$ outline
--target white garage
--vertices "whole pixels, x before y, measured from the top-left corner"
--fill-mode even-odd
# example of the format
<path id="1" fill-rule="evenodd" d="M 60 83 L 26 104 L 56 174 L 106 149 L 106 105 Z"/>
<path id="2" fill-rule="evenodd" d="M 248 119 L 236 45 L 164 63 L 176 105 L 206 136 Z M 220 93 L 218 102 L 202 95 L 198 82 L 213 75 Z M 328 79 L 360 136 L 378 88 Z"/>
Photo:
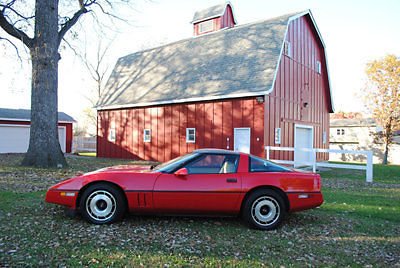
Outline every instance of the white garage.
<path id="1" fill-rule="evenodd" d="M 30 134 L 30 125 L 8 125 L 0 125 L 0 153 L 24 153 L 28 150 Z M 59 136 L 59 140 L 61 148 L 64 153 L 66 152 L 66 128 L 59 125 L 58 130 Z"/>
<path id="2" fill-rule="evenodd" d="M 24 153 L 28 150 L 30 134 L 30 110 L 18 109 L 8 109 L 0 108 L 0 153 Z M 63 152 L 70 152 L 70 146 L 69 141 L 72 137 L 72 125 L 75 119 L 64 113 L 60 112 L 58 116 L 59 120 L 58 132 L 60 145 Z M 67 139 L 70 135 L 71 137 Z"/>

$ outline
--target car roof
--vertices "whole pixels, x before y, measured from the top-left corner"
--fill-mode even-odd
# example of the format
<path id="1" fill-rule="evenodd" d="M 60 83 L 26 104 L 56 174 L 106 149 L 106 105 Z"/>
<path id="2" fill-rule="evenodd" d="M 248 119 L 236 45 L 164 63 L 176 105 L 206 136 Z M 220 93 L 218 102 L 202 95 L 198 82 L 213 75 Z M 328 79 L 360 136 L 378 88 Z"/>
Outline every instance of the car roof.
<path id="1" fill-rule="evenodd" d="M 200 149 L 194 150 L 194 152 L 201 153 L 214 153 L 227 154 L 236 155 L 240 155 L 240 152 L 233 151 L 221 149 L 206 148 L 204 149 Z"/>

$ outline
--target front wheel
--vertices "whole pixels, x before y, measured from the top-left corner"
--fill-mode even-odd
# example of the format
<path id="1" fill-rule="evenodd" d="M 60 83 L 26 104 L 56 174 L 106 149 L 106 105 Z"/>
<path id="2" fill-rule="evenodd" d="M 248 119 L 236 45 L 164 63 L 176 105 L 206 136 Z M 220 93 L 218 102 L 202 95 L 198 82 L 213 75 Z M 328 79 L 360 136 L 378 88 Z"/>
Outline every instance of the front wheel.
<path id="1" fill-rule="evenodd" d="M 272 190 L 268 189 L 260 189 L 252 193 L 245 201 L 242 213 L 243 219 L 252 227 L 257 229 L 266 230 L 271 230 L 277 228 L 282 221 L 285 215 L 285 206 L 282 198 L 279 194 Z"/>
<path id="2" fill-rule="evenodd" d="M 91 186 L 85 190 L 80 200 L 80 211 L 83 217 L 87 220 L 92 223 L 99 224 L 107 224 L 112 223 L 121 219 L 124 213 L 125 209 L 125 203 L 121 192 L 115 186 L 103 183 L 99 183 Z"/>

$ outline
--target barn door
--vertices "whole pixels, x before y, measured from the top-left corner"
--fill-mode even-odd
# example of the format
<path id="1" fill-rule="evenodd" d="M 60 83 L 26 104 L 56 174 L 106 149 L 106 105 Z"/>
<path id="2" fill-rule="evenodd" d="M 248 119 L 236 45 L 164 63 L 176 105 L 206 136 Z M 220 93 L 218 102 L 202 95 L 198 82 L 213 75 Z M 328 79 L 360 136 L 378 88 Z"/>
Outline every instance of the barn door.
<path id="1" fill-rule="evenodd" d="M 313 126 L 295 125 L 295 139 L 294 166 L 296 167 L 303 166 L 311 164 L 312 160 L 312 152 L 313 151 L 309 150 L 313 148 Z"/>
<path id="2" fill-rule="evenodd" d="M 250 139 L 251 135 L 250 128 L 235 128 L 234 131 L 234 150 L 237 151 L 246 153 L 250 153 Z"/>

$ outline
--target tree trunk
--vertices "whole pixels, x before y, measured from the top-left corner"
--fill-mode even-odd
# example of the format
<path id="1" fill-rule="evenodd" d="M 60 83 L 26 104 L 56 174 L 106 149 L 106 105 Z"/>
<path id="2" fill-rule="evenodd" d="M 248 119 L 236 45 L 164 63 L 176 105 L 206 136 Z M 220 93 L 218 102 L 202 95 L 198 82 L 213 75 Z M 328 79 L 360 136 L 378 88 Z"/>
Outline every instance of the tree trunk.
<path id="1" fill-rule="evenodd" d="M 385 150 L 383 159 L 382 163 L 383 165 L 387 165 L 388 163 L 388 157 L 389 145 L 388 141 L 385 141 Z"/>
<path id="2" fill-rule="evenodd" d="M 33 45 L 30 49 L 32 64 L 32 72 L 31 115 L 31 123 L 29 148 L 21 164 L 27 166 L 50 167 L 65 167 L 67 164 L 61 149 L 58 139 L 58 64 L 59 57 L 58 50 L 58 0 L 36 0 L 35 13 L 36 11 L 35 24 L 35 37 Z"/>

